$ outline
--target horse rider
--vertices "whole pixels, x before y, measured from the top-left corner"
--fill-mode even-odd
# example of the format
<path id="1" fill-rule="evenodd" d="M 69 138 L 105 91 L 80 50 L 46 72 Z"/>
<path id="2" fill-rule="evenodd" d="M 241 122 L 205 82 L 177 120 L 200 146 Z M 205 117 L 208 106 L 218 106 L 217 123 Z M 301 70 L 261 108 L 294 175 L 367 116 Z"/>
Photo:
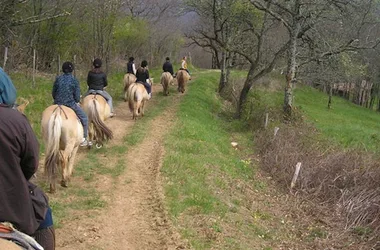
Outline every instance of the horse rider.
<path id="1" fill-rule="evenodd" d="M 74 69 L 74 65 L 70 62 L 63 62 L 62 68 L 63 74 L 57 77 L 54 83 L 52 94 L 54 100 L 54 104 L 66 106 L 70 108 L 75 112 L 79 119 L 83 127 L 84 136 L 80 146 L 91 146 L 93 143 L 87 140 L 88 136 L 88 118 L 86 114 L 83 110 L 79 105 L 80 99 L 80 88 L 78 80 L 72 75 Z"/>
<path id="2" fill-rule="evenodd" d="M 186 70 L 190 77 L 191 77 L 190 73 L 188 69 L 187 63 L 186 59 L 187 61 L 187 57 L 185 56 L 184 56 L 181 61 L 181 66 L 180 70 Z M 191 78 L 190 79 L 191 81 Z"/>
<path id="3" fill-rule="evenodd" d="M 113 103 L 111 95 L 105 91 L 105 89 L 108 85 L 107 78 L 106 74 L 100 69 L 102 65 L 102 63 L 101 59 L 97 58 L 93 61 L 93 64 L 94 68 L 90 71 L 88 73 L 87 79 L 88 91 L 84 94 L 83 98 L 84 97 L 92 93 L 95 93 L 100 95 L 104 97 L 110 107 L 111 112 L 110 117 L 114 117 Z"/>
<path id="4" fill-rule="evenodd" d="M 135 75 L 136 75 L 136 69 L 134 61 L 134 57 L 130 57 L 128 62 L 127 65 L 127 73 L 129 73 Z"/>
<path id="5" fill-rule="evenodd" d="M 162 68 L 163 70 L 163 72 L 168 72 L 173 76 L 174 74 L 173 67 L 170 61 L 170 58 L 168 57 L 166 57 L 166 61 L 164 63 Z"/>
<path id="6" fill-rule="evenodd" d="M 55 235 L 52 217 L 52 211 L 45 200 L 42 217 L 37 217 L 31 197 L 30 188 L 35 185 L 29 182 L 31 178 L 37 170 L 39 165 L 39 146 L 38 141 L 26 117 L 21 113 L 13 108 L 16 98 L 16 90 L 9 76 L 0 67 L 0 191 L 0 222 L 10 222 L 17 231 L 12 230 L 6 231 L 5 223 L 0 223 L 0 238 L 13 238 L 18 236 L 21 232 L 34 237 L 39 244 L 47 250 L 51 250 L 55 248 Z"/>
<path id="7" fill-rule="evenodd" d="M 149 81 L 150 81 L 149 72 L 147 68 L 148 64 L 146 60 L 144 60 L 141 62 L 141 66 L 137 69 L 136 76 L 136 82 L 138 82 L 144 85 L 150 99 L 151 97 L 151 85 Z"/>

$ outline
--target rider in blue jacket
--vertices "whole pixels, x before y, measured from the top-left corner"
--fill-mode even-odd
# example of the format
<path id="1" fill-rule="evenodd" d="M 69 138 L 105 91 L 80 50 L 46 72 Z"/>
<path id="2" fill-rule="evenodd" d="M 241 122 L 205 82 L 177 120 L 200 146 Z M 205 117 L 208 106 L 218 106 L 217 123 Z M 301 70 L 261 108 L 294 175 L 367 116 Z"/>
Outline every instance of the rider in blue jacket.
<path id="1" fill-rule="evenodd" d="M 71 74 L 74 68 L 73 64 L 70 62 L 64 62 L 62 68 L 63 74 L 57 77 L 53 86 L 52 95 L 54 100 L 54 104 L 67 106 L 73 110 L 76 114 L 80 120 L 83 127 L 84 133 L 84 137 L 80 146 L 88 146 L 92 144 L 87 140 L 88 134 L 88 119 L 86 114 L 83 110 L 79 105 L 80 99 L 80 88 L 78 80 Z"/>

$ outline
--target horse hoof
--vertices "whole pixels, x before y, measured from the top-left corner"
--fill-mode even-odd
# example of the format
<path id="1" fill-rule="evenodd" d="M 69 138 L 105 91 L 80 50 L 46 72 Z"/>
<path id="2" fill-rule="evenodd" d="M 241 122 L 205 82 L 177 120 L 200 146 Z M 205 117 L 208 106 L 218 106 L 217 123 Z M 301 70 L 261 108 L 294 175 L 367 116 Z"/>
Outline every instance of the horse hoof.
<path id="1" fill-rule="evenodd" d="M 103 143 L 96 143 L 95 146 L 98 150 L 99 149 L 103 147 Z"/>
<path id="2" fill-rule="evenodd" d="M 61 182 L 61 186 L 67 188 L 68 187 L 66 181 L 62 180 Z"/>

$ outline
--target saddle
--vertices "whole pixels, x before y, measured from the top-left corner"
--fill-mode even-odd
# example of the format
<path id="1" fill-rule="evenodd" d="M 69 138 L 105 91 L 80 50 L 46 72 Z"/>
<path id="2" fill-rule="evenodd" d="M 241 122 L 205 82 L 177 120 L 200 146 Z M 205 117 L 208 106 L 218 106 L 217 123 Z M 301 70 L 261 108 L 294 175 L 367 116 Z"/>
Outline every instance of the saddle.
<path id="1" fill-rule="evenodd" d="M 6 222 L 2 222 L 1 224 L 0 222 L 0 249 L 15 250 L 43 250 L 43 247 L 36 242 L 33 238 L 28 235 L 21 232 L 15 229 L 11 223 Z"/>
<path id="2" fill-rule="evenodd" d="M 88 94 L 91 95 L 96 95 L 94 96 L 98 95 L 102 96 L 107 102 L 109 100 L 102 94 L 103 90 L 90 90 Z"/>

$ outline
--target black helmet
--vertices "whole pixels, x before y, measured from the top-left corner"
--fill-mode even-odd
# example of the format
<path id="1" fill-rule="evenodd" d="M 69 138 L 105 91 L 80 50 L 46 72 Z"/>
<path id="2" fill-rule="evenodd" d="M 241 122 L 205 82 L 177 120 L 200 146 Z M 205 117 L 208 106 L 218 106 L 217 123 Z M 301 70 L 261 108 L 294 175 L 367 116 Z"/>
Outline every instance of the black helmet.
<path id="1" fill-rule="evenodd" d="M 146 60 L 143 60 L 141 63 L 141 67 L 146 67 L 148 64 Z"/>
<path id="2" fill-rule="evenodd" d="M 74 66 L 71 62 L 67 61 L 68 62 L 64 62 L 62 66 L 62 71 L 65 73 L 70 73 L 74 70 Z"/>
<path id="3" fill-rule="evenodd" d="M 171 59 L 168 57 L 166 57 L 166 60 L 169 61 Z"/>
<path id="4" fill-rule="evenodd" d="M 98 58 L 96 58 L 93 62 L 93 66 L 96 68 L 100 68 L 102 65 L 102 61 Z"/>
<path id="5" fill-rule="evenodd" d="M 134 57 L 130 57 L 129 60 L 129 61 L 133 62 L 131 61 L 134 61 Z"/>

